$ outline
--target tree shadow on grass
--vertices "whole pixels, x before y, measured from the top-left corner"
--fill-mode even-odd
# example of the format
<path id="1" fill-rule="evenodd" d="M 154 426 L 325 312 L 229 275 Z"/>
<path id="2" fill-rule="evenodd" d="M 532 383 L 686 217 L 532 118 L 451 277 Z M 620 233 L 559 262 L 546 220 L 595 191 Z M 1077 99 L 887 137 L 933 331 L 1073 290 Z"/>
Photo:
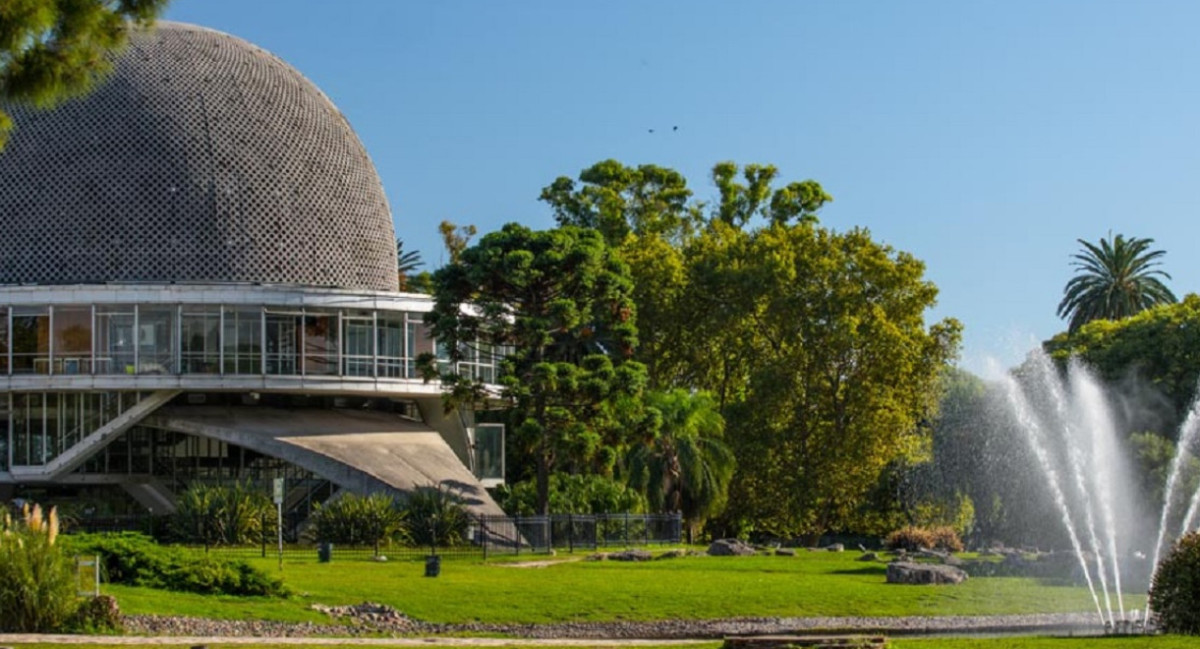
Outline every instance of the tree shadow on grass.
<path id="1" fill-rule="evenodd" d="M 854 575 L 886 575 L 886 566 L 867 565 L 859 568 L 835 570 L 829 574 Z"/>

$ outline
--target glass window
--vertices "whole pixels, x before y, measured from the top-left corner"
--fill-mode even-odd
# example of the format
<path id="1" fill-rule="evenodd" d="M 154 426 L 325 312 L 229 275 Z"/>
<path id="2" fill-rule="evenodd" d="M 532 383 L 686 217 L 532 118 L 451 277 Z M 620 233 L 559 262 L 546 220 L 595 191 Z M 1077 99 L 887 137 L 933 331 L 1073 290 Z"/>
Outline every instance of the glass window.
<path id="1" fill-rule="evenodd" d="M 220 326 L 220 312 L 216 307 L 185 306 L 182 309 L 181 332 L 182 336 L 180 361 L 182 373 L 203 374 L 218 374 L 220 358 L 219 336 Z"/>
<path id="2" fill-rule="evenodd" d="M 394 313 L 380 312 L 378 316 L 378 376 L 389 378 L 406 378 L 405 335 L 405 322 L 403 313 Z"/>
<path id="3" fill-rule="evenodd" d="M 53 315 L 54 345 L 54 374 L 90 374 L 92 357 L 92 315 L 90 307 L 55 307 Z"/>
<path id="4" fill-rule="evenodd" d="M 42 464 L 44 429 L 43 395 L 39 393 L 26 394 L 18 393 L 13 395 L 14 410 L 13 415 L 13 466 L 30 466 Z"/>
<path id="5" fill-rule="evenodd" d="M 302 318 L 301 314 L 287 313 L 267 312 L 265 317 L 266 335 L 266 374 L 275 375 L 294 375 L 298 373 L 300 343 L 299 338 L 302 329 L 297 324 Z"/>
<path id="6" fill-rule="evenodd" d="M 348 312 L 343 320 L 344 326 L 343 353 L 344 375 L 349 376 L 369 377 L 373 375 L 374 346 L 373 342 L 374 322 L 369 312 Z"/>
<path id="7" fill-rule="evenodd" d="M 503 424 L 479 424 L 475 431 L 475 473 L 478 478 L 486 480 L 504 480 L 504 435 L 505 429 Z"/>
<path id="8" fill-rule="evenodd" d="M 6 374 L 9 372 L 8 359 L 9 341 L 8 332 L 8 308 L 0 308 L 0 374 Z M 2 459 L 7 460 L 7 453 L 5 452 Z M 6 433 L 1 437 L 6 438 Z"/>
<path id="9" fill-rule="evenodd" d="M 12 331 L 13 343 L 13 372 L 20 374 L 48 374 L 49 368 L 50 324 L 49 314 L 47 307 L 15 307 L 13 310 Z"/>
<path id="10" fill-rule="evenodd" d="M 224 318 L 224 374 L 261 374 L 261 363 L 262 315 L 261 310 L 237 309 L 226 308 Z"/>
<path id="11" fill-rule="evenodd" d="M 138 374 L 171 374 L 175 372 L 174 351 L 176 309 L 172 308 L 139 307 L 138 316 L 137 346 L 138 352 Z"/>
<path id="12" fill-rule="evenodd" d="M 304 375 L 332 375 L 337 374 L 339 359 L 339 336 L 338 332 L 339 318 L 337 313 L 307 312 L 304 317 L 303 343 L 304 355 Z"/>
<path id="13" fill-rule="evenodd" d="M 97 352 L 94 361 L 95 372 L 99 374 L 136 374 L 134 347 L 134 307 L 130 305 L 97 305 L 95 331 Z"/>

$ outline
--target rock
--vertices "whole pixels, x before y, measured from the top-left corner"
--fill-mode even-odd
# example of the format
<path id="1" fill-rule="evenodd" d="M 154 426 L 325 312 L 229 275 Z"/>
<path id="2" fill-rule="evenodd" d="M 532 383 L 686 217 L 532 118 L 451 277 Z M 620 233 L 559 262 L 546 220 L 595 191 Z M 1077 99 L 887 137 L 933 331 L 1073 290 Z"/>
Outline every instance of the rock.
<path id="1" fill-rule="evenodd" d="M 964 560 L 947 552 L 941 559 L 942 564 L 957 567 L 962 567 L 966 564 Z"/>
<path id="2" fill-rule="evenodd" d="M 794 548 L 777 548 L 774 552 L 776 556 L 796 556 L 796 552 Z"/>
<path id="3" fill-rule="evenodd" d="M 610 553 L 607 559 L 614 561 L 650 561 L 653 557 L 649 551 L 637 549 L 631 549 L 620 552 Z"/>
<path id="4" fill-rule="evenodd" d="M 824 547 L 824 549 L 828 551 L 835 552 L 843 552 L 845 548 L 842 543 L 835 543 Z"/>
<path id="5" fill-rule="evenodd" d="M 877 553 L 873 552 L 866 552 L 856 559 L 858 561 L 865 561 L 863 562 L 872 561 L 878 561 L 879 557 Z"/>
<path id="6" fill-rule="evenodd" d="M 721 539 L 713 542 L 708 549 L 708 554 L 712 556 L 750 556 L 757 553 L 754 547 L 738 539 Z"/>
<path id="7" fill-rule="evenodd" d="M 383 555 L 379 555 L 372 557 L 372 561 L 379 562 L 387 562 L 388 560 L 387 556 Z"/>
<path id="8" fill-rule="evenodd" d="M 655 560 L 659 560 L 679 558 L 689 555 L 687 551 L 682 549 L 673 549 L 665 552 L 655 557 Z"/>
<path id="9" fill-rule="evenodd" d="M 607 560 L 609 554 L 605 553 L 596 553 L 586 556 L 584 561 L 602 561 Z"/>
<path id="10" fill-rule="evenodd" d="M 957 584 L 965 581 L 968 577 L 967 573 L 961 569 L 953 566 L 937 564 L 921 564 L 906 562 L 893 562 L 888 565 L 887 572 L 887 582 L 901 584 Z"/>

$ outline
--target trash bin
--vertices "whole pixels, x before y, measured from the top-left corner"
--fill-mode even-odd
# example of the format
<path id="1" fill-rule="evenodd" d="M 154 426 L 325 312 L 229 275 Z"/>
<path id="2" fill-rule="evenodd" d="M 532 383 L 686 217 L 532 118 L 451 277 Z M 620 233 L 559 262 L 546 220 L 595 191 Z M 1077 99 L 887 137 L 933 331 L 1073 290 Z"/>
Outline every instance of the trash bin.
<path id="1" fill-rule="evenodd" d="M 432 555 L 426 557 L 425 566 L 425 577 L 437 577 L 440 573 L 440 555 Z"/>
<path id="2" fill-rule="evenodd" d="M 333 543 L 324 542 L 319 544 L 317 549 L 318 553 L 318 561 L 321 563 L 327 563 L 331 561 Z"/>

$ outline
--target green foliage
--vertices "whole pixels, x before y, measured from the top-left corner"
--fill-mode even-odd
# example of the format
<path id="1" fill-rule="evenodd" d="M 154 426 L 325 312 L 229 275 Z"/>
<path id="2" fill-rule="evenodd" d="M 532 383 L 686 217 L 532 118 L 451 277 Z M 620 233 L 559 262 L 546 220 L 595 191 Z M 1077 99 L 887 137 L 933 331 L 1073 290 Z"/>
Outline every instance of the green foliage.
<path id="1" fill-rule="evenodd" d="M 645 425 L 638 398 L 645 384 L 645 367 L 629 360 L 637 341 L 629 272 L 596 231 L 572 227 L 537 232 L 512 222 L 499 231 L 487 235 L 434 274 L 435 307 L 426 318 L 440 344 L 449 351 L 451 369 L 440 376 L 448 390 L 447 407 L 479 402 L 487 397 L 483 383 L 453 371 L 454 364 L 469 356 L 482 359 L 505 348 L 502 382 L 505 400 L 513 407 L 510 441 L 536 468 L 541 512 L 548 508 L 548 478 L 553 470 L 608 473 L 629 437 Z"/>
<path id="2" fill-rule="evenodd" d="M 723 302 L 715 312 L 728 315 L 728 326 L 740 332 L 747 355 L 738 361 L 746 379 L 744 398 L 725 413 L 739 466 L 731 493 L 731 509 L 754 522 L 758 529 L 778 536 L 814 535 L 851 526 L 859 504 L 890 462 L 919 452 L 925 434 L 917 426 L 936 412 L 940 374 L 957 349 L 960 325 L 951 319 L 926 327 L 923 314 L 934 304 L 937 289 L 923 278 L 923 264 L 911 256 L 874 242 L 865 231 L 855 230 L 842 234 L 803 224 L 789 227 L 774 225 L 726 240 L 698 267 L 708 294 Z"/>
<path id="3" fill-rule="evenodd" d="M 604 476 L 555 473 L 549 478 L 549 500 L 551 512 L 568 514 L 634 513 L 646 511 L 647 505 L 643 496 L 623 483 Z M 536 484 L 532 479 L 502 487 L 500 499 L 502 508 L 511 515 L 533 515 L 538 512 Z"/>
<path id="4" fill-rule="evenodd" d="M 1159 626 L 1164 632 L 1189 635 L 1200 635 L 1200 532 L 1193 532 L 1180 538 L 1165 559 L 1160 563 L 1154 576 L 1149 596 L 1149 607 L 1158 617 Z"/>
<path id="5" fill-rule="evenodd" d="M 50 107 L 65 99 L 86 93 L 112 69 L 112 53 L 125 46 L 132 20 L 139 26 L 147 26 L 163 9 L 169 0 L 99 0 L 84 2 L 57 0 L 6 0 L 0 8 L 0 100 Z M 12 127 L 11 117 L 0 109 L 0 148 L 2 148 Z"/>
<path id="6" fill-rule="evenodd" d="M 684 178 L 676 172 L 651 165 L 627 167 L 609 159 L 581 172 L 578 184 L 562 177 L 541 192 L 560 224 L 595 228 L 630 267 L 641 345 L 634 358 L 646 365 L 648 385 L 657 390 L 705 390 L 712 394 L 719 412 L 729 424 L 724 437 L 742 469 L 730 478 L 730 506 L 720 521 L 728 534 L 754 527 L 783 537 L 851 526 L 864 496 L 889 462 L 915 452 L 923 436 L 917 425 L 935 410 L 937 377 L 957 346 L 959 324 L 948 320 L 926 328 L 923 313 L 933 305 L 937 289 L 922 278 L 923 265 L 913 257 L 873 242 L 864 230 L 838 234 L 818 227 L 816 214 L 832 198 L 813 180 L 774 187 L 778 171 L 772 165 L 718 163 L 711 176 L 721 198 L 715 205 L 693 202 Z M 668 484 L 640 467 L 632 477 L 652 494 L 671 492 Z M 640 450 L 631 445 L 634 461 L 647 467 L 650 454 L 669 459 L 668 449 Z M 633 437 L 648 446 L 655 441 L 654 425 L 645 421 Z"/>
<path id="7" fill-rule="evenodd" d="M 80 555 L 101 555 L 103 576 L 111 583 L 158 588 L 192 593 L 281 597 L 287 595 L 287 591 L 280 579 L 269 575 L 244 561 L 227 559 L 205 554 L 199 556 L 184 549 L 160 546 L 146 535 L 128 532 L 116 534 L 81 534 L 64 537 L 70 552 Z"/>
<path id="8" fill-rule="evenodd" d="M 1200 297 L 1189 293 L 1181 302 L 1156 306 L 1119 321 L 1099 320 L 1091 322 L 1075 331 L 1061 333 L 1045 343 L 1045 350 L 1057 361 L 1064 364 L 1070 356 L 1078 356 L 1103 379 L 1111 384 L 1136 379 L 1137 383 L 1165 396 L 1174 412 L 1154 430 L 1159 433 L 1173 432 L 1192 401 L 1200 374 Z"/>
<path id="9" fill-rule="evenodd" d="M 610 246 L 620 246 L 630 234 L 641 236 L 671 236 L 692 230 L 699 222 L 699 212 L 687 206 L 692 194 L 686 185 L 686 179 L 676 171 L 654 165 L 643 165 L 633 168 L 610 159 L 595 164 L 579 173 L 580 187 L 567 177 L 560 177 L 541 191 L 540 200 L 550 205 L 559 224 L 590 229 L 599 232 Z"/>
<path id="10" fill-rule="evenodd" d="M 1084 251 L 1074 254 L 1072 265 L 1078 272 L 1064 287 L 1064 296 L 1058 307 L 1057 315 L 1069 319 L 1069 332 L 1073 333 L 1089 322 L 1100 319 L 1116 320 L 1134 315 L 1152 306 L 1176 302 L 1175 296 L 1158 277 L 1170 279 L 1170 275 L 1158 268 L 1165 251 L 1160 250 L 1148 251 L 1153 239 L 1132 237 L 1127 239 L 1118 233 L 1111 241 L 1102 237 L 1098 245 L 1079 239 Z"/>
<path id="11" fill-rule="evenodd" d="M 408 541 L 405 525 L 406 515 L 396 500 L 389 495 L 378 493 L 362 496 L 352 493 L 346 493 L 339 497 L 318 505 L 312 514 L 310 534 L 316 541 L 352 545 L 370 545 L 378 549 L 381 543 Z"/>
<path id="12" fill-rule="evenodd" d="M 396 237 L 397 270 L 398 274 L 398 290 L 403 292 L 415 290 L 418 284 L 416 271 L 423 264 L 419 251 L 405 251 L 403 239 Z"/>
<path id="13" fill-rule="evenodd" d="M 264 492 L 254 488 L 248 483 L 239 482 L 229 485 L 211 485 L 200 483 L 192 483 L 185 492 L 178 497 L 177 510 L 171 517 L 171 529 L 176 537 L 188 543 L 199 543 L 207 546 L 257 543 L 274 534 L 277 515 L 273 504 Z"/>
<path id="14" fill-rule="evenodd" d="M 23 511 L 23 520 L 15 521 L 6 513 L 0 523 L 0 632 L 32 632 L 41 633 L 65 631 L 75 615 L 80 603 L 76 590 L 74 562 L 58 543 L 58 522 L 56 512 L 52 509 L 44 518 L 40 507 L 36 507 Z"/>
<path id="15" fill-rule="evenodd" d="M 461 502 L 461 498 L 446 488 L 439 486 L 418 489 L 409 494 L 405 502 L 406 528 L 412 543 L 421 546 L 456 546 L 470 542 L 467 534 L 470 521 L 469 514 Z"/>
<path id="16" fill-rule="evenodd" d="M 729 486 L 735 467 L 735 457 L 723 440 L 725 424 L 712 394 L 675 389 L 667 392 L 651 392 L 646 395 L 646 403 L 649 410 L 660 418 L 661 426 L 654 438 L 631 448 L 626 460 L 630 484 L 646 494 L 650 506 L 658 511 L 679 511 L 694 528 L 699 527 L 710 517 L 720 513 L 726 504 Z"/>

